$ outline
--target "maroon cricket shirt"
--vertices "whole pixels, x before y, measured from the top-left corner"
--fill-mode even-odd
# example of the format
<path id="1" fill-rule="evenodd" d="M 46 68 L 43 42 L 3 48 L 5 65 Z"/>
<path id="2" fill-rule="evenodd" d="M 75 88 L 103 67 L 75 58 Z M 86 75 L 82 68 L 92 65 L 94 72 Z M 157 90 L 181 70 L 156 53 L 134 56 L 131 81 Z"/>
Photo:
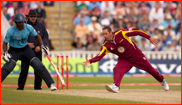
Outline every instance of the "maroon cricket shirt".
<path id="1" fill-rule="evenodd" d="M 103 58 L 106 54 L 111 53 L 118 55 L 118 57 L 124 59 L 128 59 L 132 57 L 136 56 L 136 54 L 138 54 L 142 53 L 140 49 L 136 46 L 134 42 L 132 42 L 129 38 L 130 36 L 134 36 L 139 35 L 148 39 L 150 38 L 150 35 L 143 31 L 136 29 L 128 28 L 130 29 L 121 29 L 114 32 L 113 31 L 114 39 L 112 42 L 109 42 L 105 40 L 102 46 L 99 54 L 95 57 L 89 60 L 90 62 L 91 63 L 99 61 Z"/>

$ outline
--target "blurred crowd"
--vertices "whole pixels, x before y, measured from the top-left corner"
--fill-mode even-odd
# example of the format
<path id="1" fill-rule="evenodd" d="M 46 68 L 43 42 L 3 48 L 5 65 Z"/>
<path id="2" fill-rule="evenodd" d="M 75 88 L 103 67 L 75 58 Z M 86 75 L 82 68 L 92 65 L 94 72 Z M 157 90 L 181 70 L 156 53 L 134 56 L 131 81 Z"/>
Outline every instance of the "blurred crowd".
<path id="1" fill-rule="evenodd" d="M 147 39 L 137 36 L 131 37 L 131 40 L 135 42 L 142 51 L 181 51 L 181 1 L 76 1 L 77 8 L 76 13 L 72 21 L 74 26 L 73 33 L 73 41 L 72 46 L 74 46 L 75 50 L 84 51 L 82 50 L 95 51 L 99 51 L 104 39 L 103 35 L 101 33 L 102 28 L 105 26 L 110 26 L 114 32 L 115 31 L 125 28 L 136 28 L 144 31 L 148 33 L 155 38 L 159 39 L 159 43 L 155 46 L 151 44 Z M 55 1 L 1 1 L 1 9 L 4 15 L 7 19 L 10 24 L 12 25 L 16 24 L 13 21 L 15 13 L 22 13 L 26 16 L 28 14 L 30 9 L 35 9 L 40 16 L 36 19 L 40 22 L 47 28 L 46 21 L 46 13 L 43 6 L 53 6 Z"/>
<path id="2" fill-rule="evenodd" d="M 4 15 L 10 24 L 10 25 L 14 25 L 15 23 L 13 22 L 14 16 L 15 14 L 20 13 L 24 14 L 25 18 L 27 14 L 28 16 L 28 14 L 30 10 L 31 9 L 35 9 L 37 13 L 40 16 L 36 19 L 40 22 L 46 27 L 46 13 L 44 9 L 44 5 L 54 6 L 53 5 L 54 2 L 53 1 L 49 2 L 51 1 L 1 1 L 1 9 Z"/>
<path id="3" fill-rule="evenodd" d="M 37 17 L 37 21 L 43 24 L 47 30 L 47 31 L 49 35 L 49 32 L 47 28 L 46 19 L 46 11 L 44 10 L 44 6 L 52 6 L 54 5 L 54 1 L 1 1 L 1 10 L 3 11 L 1 11 L 4 15 L 10 24 L 11 26 L 15 25 L 14 19 L 14 15 L 18 13 L 22 13 L 27 19 L 26 15 L 28 15 L 28 14 L 31 9 L 36 10 L 36 11 L 39 16 Z M 52 45 L 51 40 L 49 40 L 49 46 L 50 50 L 53 50 L 54 49 Z"/>
<path id="4" fill-rule="evenodd" d="M 131 37 L 131 40 L 135 42 L 142 51 L 181 51 L 181 1 L 77 1 L 77 7 L 76 14 L 73 18 L 73 23 L 74 27 L 73 34 L 73 41 L 72 46 L 74 46 L 74 50 L 78 50 L 99 51 L 104 39 L 103 35 L 101 33 L 102 27 L 106 26 L 110 26 L 114 32 L 115 31 L 125 28 L 136 28 L 144 31 L 148 33 L 152 36 L 158 39 L 159 41 L 158 45 L 154 46 L 146 39 L 138 36 Z"/>

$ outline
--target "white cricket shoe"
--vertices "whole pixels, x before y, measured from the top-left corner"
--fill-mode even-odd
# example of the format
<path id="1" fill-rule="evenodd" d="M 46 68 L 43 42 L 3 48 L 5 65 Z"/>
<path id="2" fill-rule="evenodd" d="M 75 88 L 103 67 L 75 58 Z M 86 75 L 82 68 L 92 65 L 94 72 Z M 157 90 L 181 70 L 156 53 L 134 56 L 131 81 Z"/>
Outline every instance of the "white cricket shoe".
<path id="1" fill-rule="evenodd" d="M 57 89 L 54 83 L 50 85 L 52 86 L 50 87 L 51 91 L 57 90 Z"/>
<path id="2" fill-rule="evenodd" d="M 167 91 L 169 90 L 169 87 L 166 81 L 164 79 L 162 83 L 161 81 L 161 84 L 164 90 Z"/>
<path id="3" fill-rule="evenodd" d="M 119 91 L 119 87 L 115 86 L 115 84 L 111 84 L 113 85 L 105 85 L 105 87 L 109 92 L 118 93 Z"/>

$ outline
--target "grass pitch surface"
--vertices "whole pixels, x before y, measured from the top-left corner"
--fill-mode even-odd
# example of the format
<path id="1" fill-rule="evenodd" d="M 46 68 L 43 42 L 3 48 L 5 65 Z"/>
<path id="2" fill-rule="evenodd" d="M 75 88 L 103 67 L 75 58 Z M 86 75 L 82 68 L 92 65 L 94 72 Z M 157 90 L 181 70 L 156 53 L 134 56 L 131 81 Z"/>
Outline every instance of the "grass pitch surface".
<path id="1" fill-rule="evenodd" d="M 112 99 L 104 98 L 86 97 L 80 96 L 76 96 L 60 94 L 59 94 L 39 93 L 23 91 L 15 91 L 17 87 L 1 87 L 1 103 L 4 104 L 148 104 L 145 102 L 132 101 L 124 100 Z M 69 80 L 69 84 L 112 84 L 112 77 L 70 77 Z M 122 81 L 121 80 L 121 84 L 140 83 L 159 83 L 152 77 L 124 77 Z M 162 87 L 160 86 L 121 86 L 120 89 L 162 89 Z M 77 87 L 69 87 L 69 89 L 105 89 L 105 87 L 103 86 L 79 86 L 81 87 L 75 86 Z M 165 77 L 165 80 L 169 83 L 181 83 L 181 77 Z M 2 84 L 17 84 L 18 79 L 17 77 L 11 78 L 10 79 L 9 77 L 5 79 Z M 181 91 L 181 86 L 170 86 L 170 90 Z M 28 78 L 26 84 L 34 84 L 34 78 Z M 25 90 L 33 90 L 33 87 L 25 87 Z M 49 88 L 45 87 L 43 87 L 43 90 L 49 90 Z M 54 79 L 56 83 L 56 78 L 54 78 Z M 45 82 L 42 83 L 45 84 Z"/>

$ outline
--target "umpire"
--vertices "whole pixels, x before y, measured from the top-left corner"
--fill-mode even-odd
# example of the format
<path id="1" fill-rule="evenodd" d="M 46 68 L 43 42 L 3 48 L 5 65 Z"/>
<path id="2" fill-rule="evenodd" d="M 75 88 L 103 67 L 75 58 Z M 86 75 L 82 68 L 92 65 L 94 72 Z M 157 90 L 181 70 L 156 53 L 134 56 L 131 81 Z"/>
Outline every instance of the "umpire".
<path id="1" fill-rule="evenodd" d="M 31 25 L 41 37 L 43 41 L 44 46 L 47 46 L 48 44 L 48 34 L 45 28 L 41 23 L 37 21 L 38 13 L 37 15 L 36 10 L 30 10 L 28 15 L 25 16 L 28 18 L 27 24 Z M 30 63 L 25 60 L 21 59 L 21 71 L 18 81 L 18 86 L 17 90 L 23 90 L 24 88 L 24 87 L 27 77 Z M 40 59 L 41 62 L 42 60 L 42 54 L 41 47 L 35 38 L 29 35 L 28 40 L 27 39 L 28 44 L 30 47 L 34 52 L 36 56 L 36 57 Z M 38 73 L 34 70 L 35 78 L 34 85 L 34 89 L 37 90 L 42 90 L 41 86 L 42 82 L 42 79 Z"/>

